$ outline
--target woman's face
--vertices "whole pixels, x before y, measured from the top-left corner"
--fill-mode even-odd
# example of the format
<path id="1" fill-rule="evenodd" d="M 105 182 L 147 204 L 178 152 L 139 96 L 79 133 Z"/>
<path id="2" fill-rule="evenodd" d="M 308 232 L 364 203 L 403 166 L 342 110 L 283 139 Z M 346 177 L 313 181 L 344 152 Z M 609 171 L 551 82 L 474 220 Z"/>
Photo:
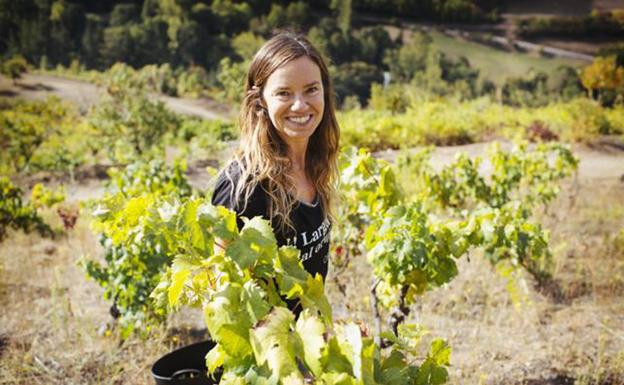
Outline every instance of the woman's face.
<path id="1" fill-rule="evenodd" d="M 324 92 L 320 69 L 310 58 L 303 56 L 283 65 L 273 72 L 266 81 L 262 94 L 270 119 L 280 136 L 290 145 L 299 142 L 306 144 L 308 140 L 318 126 L 322 119 L 324 110 Z"/>

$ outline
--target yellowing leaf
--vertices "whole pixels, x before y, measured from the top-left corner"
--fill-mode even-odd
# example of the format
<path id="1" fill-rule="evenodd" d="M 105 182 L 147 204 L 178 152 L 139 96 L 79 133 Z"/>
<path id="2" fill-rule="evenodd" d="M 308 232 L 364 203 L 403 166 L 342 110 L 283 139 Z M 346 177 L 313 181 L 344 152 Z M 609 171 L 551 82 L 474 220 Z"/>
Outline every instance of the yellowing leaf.
<path id="1" fill-rule="evenodd" d="M 251 331 L 251 336 L 252 346 L 256 360 L 259 365 L 267 364 L 277 378 L 282 378 L 295 373 L 299 374 L 298 366 L 295 358 L 298 354 L 295 350 L 295 345 L 292 340 L 295 335 L 291 331 L 291 325 L 294 320 L 294 316 L 288 309 L 281 307 L 275 307 L 260 324 Z"/>
<path id="2" fill-rule="evenodd" d="M 190 270 L 179 270 L 173 274 L 172 279 L 171 285 L 168 291 L 168 296 L 169 306 L 172 307 L 176 305 L 182 292 L 183 287 L 187 279 L 190 274 Z"/>
<path id="3" fill-rule="evenodd" d="M 305 309 L 300 315 L 298 320 L 297 320 L 295 329 L 302 341 L 303 345 L 305 362 L 316 376 L 320 376 L 322 372 L 322 366 L 320 361 L 322 354 L 322 349 L 325 345 L 325 341 L 323 336 L 325 332 L 325 327 L 322 322 Z"/>

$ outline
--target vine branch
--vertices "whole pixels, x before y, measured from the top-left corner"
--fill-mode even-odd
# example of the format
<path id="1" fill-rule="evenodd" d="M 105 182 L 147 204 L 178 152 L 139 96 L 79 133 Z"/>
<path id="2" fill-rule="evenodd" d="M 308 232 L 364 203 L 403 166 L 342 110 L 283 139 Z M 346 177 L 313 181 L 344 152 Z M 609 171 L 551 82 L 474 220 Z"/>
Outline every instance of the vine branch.
<path id="1" fill-rule="evenodd" d="M 397 306 L 392 310 L 389 322 L 389 326 L 396 336 L 398 334 L 398 325 L 404 321 L 409 314 L 410 310 L 405 301 L 409 287 L 409 285 L 405 285 L 401 287 L 399 295 L 399 302 Z"/>
<path id="2" fill-rule="evenodd" d="M 375 335 L 374 340 L 376 344 L 383 347 L 381 344 L 382 343 L 381 338 L 381 319 L 378 307 L 378 299 L 376 293 L 376 289 L 380 282 L 381 282 L 381 278 L 377 278 L 376 281 L 373 277 L 373 283 L 371 287 L 370 295 L 371 301 L 371 309 L 373 314 L 375 325 Z"/>

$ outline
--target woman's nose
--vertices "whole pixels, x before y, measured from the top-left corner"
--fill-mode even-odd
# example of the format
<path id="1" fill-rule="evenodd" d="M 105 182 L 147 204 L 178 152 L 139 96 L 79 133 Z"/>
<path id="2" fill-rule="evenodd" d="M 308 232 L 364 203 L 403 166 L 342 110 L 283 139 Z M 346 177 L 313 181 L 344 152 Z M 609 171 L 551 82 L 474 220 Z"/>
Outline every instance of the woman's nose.
<path id="1" fill-rule="evenodd" d="M 306 103 L 302 96 L 296 96 L 291 107 L 291 110 L 295 111 L 300 110 L 305 108 L 306 104 Z"/>

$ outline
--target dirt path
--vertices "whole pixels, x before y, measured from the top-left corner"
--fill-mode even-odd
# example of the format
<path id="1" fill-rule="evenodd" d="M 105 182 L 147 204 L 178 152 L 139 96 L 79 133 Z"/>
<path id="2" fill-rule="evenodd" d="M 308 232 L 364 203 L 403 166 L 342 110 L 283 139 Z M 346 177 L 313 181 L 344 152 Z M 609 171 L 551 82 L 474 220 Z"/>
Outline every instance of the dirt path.
<path id="1" fill-rule="evenodd" d="M 99 96 L 102 91 L 101 87 L 86 82 L 64 78 L 47 75 L 27 74 L 14 85 L 8 78 L 0 77 L 0 96 L 21 97 L 28 99 L 44 99 L 49 96 L 54 95 L 77 104 L 84 112 L 98 100 Z M 157 98 L 161 100 L 173 111 L 182 114 L 195 116 L 207 119 L 214 119 L 227 117 L 222 107 L 217 111 L 217 104 L 213 101 L 206 99 L 187 99 L 158 95 Z"/>

